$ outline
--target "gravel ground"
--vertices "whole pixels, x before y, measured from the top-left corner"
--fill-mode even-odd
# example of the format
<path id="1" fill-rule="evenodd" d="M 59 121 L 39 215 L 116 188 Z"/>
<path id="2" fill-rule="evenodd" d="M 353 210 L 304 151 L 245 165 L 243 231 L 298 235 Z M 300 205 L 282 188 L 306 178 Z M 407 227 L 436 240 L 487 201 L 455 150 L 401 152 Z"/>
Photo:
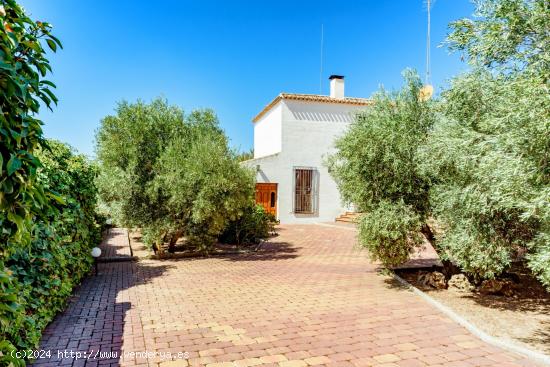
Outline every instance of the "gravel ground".
<path id="1" fill-rule="evenodd" d="M 400 275 L 408 281 L 457 313 L 462 316 L 487 333 L 496 337 L 502 338 L 548 355 L 550 355 L 550 294 L 543 288 L 541 284 L 530 276 L 528 272 L 523 269 L 515 269 L 514 273 L 518 275 L 520 281 L 517 294 L 512 297 L 493 295 L 484 295 L 477 292 L 462 292 L 454 289 L 436 290 L 422 285 L 417 282 L 417 275 L 416 271 L 401 272 Z"/>

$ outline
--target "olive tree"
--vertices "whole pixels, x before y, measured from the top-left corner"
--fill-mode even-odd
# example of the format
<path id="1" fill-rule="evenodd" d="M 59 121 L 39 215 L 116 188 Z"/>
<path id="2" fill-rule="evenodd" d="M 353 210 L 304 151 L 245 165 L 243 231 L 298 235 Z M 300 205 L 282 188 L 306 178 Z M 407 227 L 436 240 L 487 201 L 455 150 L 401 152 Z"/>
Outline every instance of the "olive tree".
<path id="1" fill-rule="evenodd" d="M 546 285 L 550 286 L 550 98 L 548 79 L 550 52 L 548 33 L 550 22 L 550 8 L 547 1 L 531 0 L 478 0 L 474 19 L 465 19 L 452 23 L 448 42 L 451 50 L 461 50 L 472 66 L 472 71 L 454 79 L 449 89 L 442 94 L 441 109 L 442 115 L 431 133 L 424 151 L 425 171 L 431 175 L 433 183 L 430 197 L 434 213 L 445 229 L 439 241 L 442 254 L 479 279 L 494 277 L 506 270 L 517 256 L 527 251 L 527 263 Z"/>
<path id="2" fill-rule="evenodd" d="M 211 247 L 230 222 L 240 217 L 246 208 L 253 205 L 254 183 L 252 173 L 239 165 L 237 155 L 228 148 L 227 139 L 218 126 L 217 119 L 211 111 L 196 111 L 188 117 L 186 127 L 173 140 L 163 154 L 159 162 L 154 190 L 162 188 L 167 194 L 166 207 L 170 215 L 164 219 L 165 232 L 172 232 L 171 239 L 172 243 L 180 236 L 186 236 L 188 244 L 205 253 L 209 251 Z"/>
<path id="3" fill-rule="evenodd" d="M 546 0 L 474 0 L 476 7 L 473 17 L 460 19 L 449 24 L 451 31 L 447 38 L 446 43 L 451 51 L 458 51 L 463 53 L 463 57 L 472 65 L 505 73 L 515 73 L 529 70 L 541 76 L 546 83 L 550 76 L 550 59 L 548 55 L 550 48 L 550 3 Z"/>
<path id="4" fill-rule="evenodd" d="M 400 91 L 390 93 L 382 90 L 374 95 L 373 102 L 365 111 L 358 114 L 345 135 L 335 142 L 336 153 L 327 159 L 328 169 L 338 184 L 343 200 L 349 204 L 354 204 L 359 211 L 364 212 L 359 224 L 359 239 L 361 244 L 369 248 L 372 255 L 387 265 L 396 265 L 405 261 L 413 250 L 423 242 L 419 232 L 423 230 L 431 236 L 429 229 L 426 224 L 430 209 L 428 199 L 429 180 L 420 169 L 419 147 L 426 142 L 428 131 L 434 121 L 434 115 L 430 107 L 431 101 L 422 101 L 419 96 L 422 83 L 415 72 L 409 70 L 404 73 L 405 85 Z"/>
<path id="5" fill-rule="evenodd" d="M 466 271 L 481 278 L 494 277 L 502 272 L 509 266 L 520 250 L 529 250 L 530 263 L 537 272 L 544 273 L 550 264 L 541 260 L 548 256 L 548 226 L 550 219 L 550 182 L 548 172 L 550 125 L 548 110 L 550 99 L 547 88 L 542 83 L 520 77 L 512 80 L 507 77 L 494 77 L 488 73 L 478 72 L 456 79 L 449 90 L 443 94 L 442 107 L 445 117 L 438 121 L 425 148 L 425 158 L 426 170 L 434 176 L 430 198 L 435 215 L 445 228 L 444 235 L 440 238 L 439 247 L 444 250 L 442 254 L 450 259 Z"/>
<path id="6" fill-rule="evenodd" d="M 109 208 L 111 214 L 118 223 L 142 228 L 145 242 L 157 251 L 162 251 L 165 243 L 169 244 L 169 250 L 173 252 L 177 239 L 184 237 L 188 246 L 207 253 L 230 221 L 238 219 L 247 207 L 253 206 L 253 176 L 249 171 L 239 166 L 236 153 L 229 149 L 227 139 L 220 127 L 216 116 L 211 110 L 198 110 L 186 115 L 179 108 L 169 106 L 164 100 L 156 100 L 149 104 L 139 102 L 134 104 L 120 103 L 116 116 L 105 117 L 97 134 L 97 149 L 101 172 L 98 180 L 101 198 Z"/>
<path id="7" fill-rule="evenodd" d="M 101 125 L 96 134 L 96 151 L 101 170 L 98 182 L 100 197 L 111 209 L 110 214 L 119 225 L 143 227 L 155 222 L 166 215 L 164 208 L 164 199 L 162 192 L 151 195 L 149 188 L 156 174 L 154 169 L 158 159 L 177 131 L 183 128 L 184 122 L 183 111 L 176 107 L 170 106 L 163 99 L 157 99 L 148 104 L 141 101 L 134 103 L 123 102 L 119 103 L 115 115 L 106 117 L 101 121 Z"/>

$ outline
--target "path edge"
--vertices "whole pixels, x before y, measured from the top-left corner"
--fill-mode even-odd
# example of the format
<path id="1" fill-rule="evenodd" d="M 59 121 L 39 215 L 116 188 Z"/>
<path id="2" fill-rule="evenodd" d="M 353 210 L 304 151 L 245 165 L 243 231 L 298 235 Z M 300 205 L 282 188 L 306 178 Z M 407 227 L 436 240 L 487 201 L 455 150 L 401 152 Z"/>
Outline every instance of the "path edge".
<path id="1" fill-rule="evenodd" d="M 492 336 L 483 331 L 448 307 L 444 305 L 427 294 L 412 285 L 398 275 L 392 272 L 393 278 L 395 279 L 415 294 L 420 297 L 459 324 L 464 327 L 470 332 L 483 341 L 494 346 L 516 353 L 520 354 L 538 363 L 542 363 L 550 367 L 550 356 L 544 354 Z"/>

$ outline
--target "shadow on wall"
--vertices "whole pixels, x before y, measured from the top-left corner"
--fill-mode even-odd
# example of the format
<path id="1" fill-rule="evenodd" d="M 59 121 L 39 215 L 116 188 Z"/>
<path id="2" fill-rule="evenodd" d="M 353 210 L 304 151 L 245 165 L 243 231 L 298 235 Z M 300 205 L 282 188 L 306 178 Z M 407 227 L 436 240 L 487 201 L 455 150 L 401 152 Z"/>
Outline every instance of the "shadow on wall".
<path id="1" fill-rule="evenodd" d="M 323 112 L 319 112 L 307 110 L 296 111 L 297 106 L 294 106 L 294 110 L 292 112 L 293 116 L 296 120 L 313 121 L 336 122 L 340 122 L 349 123 L 353 121 L 354 115 L 349 112 L 334 112 L 330 111 Z"/>
<path id="2" fill-rule="evenodd" d="M 34 361 L 33 365 L 71 365 L 76 366 L 121 365 L 122 355 L 123 332 L 125 328 L 133 332 L 132 338 L 129 342 L 134 351 L 145 351 L 146 347 L 139 314 L 136 312 L 131 315 L 132 304 L 125 295 L 125 301 L 117 302 L 117 296 L 123 291 L 139 285 L 148 283 L 152 279 L 163 275 L 170 265 L 148 264 L 131 262 L 99 263 L 99 274 L 90 276 L 76 290 L 65 311 L 57 316 L 51 324 L 44 331 L 40 345 L 40 350 L 51 351 L 51 357 L 44 356 Z"/>

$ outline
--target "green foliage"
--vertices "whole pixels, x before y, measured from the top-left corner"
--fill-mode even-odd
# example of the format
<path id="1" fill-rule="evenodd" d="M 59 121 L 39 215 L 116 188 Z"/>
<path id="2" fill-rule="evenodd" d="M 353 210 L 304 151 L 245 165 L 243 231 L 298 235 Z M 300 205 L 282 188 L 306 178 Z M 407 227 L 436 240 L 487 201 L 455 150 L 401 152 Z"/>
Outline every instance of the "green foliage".
<path id="1" fill-rule="evenodd" d="M 55 85 L 44 78 L 51 69 L 43 45 L 44 40 L 52 51 L 62 44 L 50 33 L 52 27 L 46 22 L 35 22 L 26 16 L 22 8 L 14 0 L 1 0 L 0 4 L 3 8 L 0 18 L 0 139 L 0 222 L 2 229 L 0 237 L 2 256 L 7 256 L 12 249 L 30 241 L 32 217 L 48 204 L 42 188 L 34 183 L 39 162 L 34 155 L 35 151 L 42 142 L 42 122 L 33 116 L 39 109 L 41 102 L 49 107 L 58 100 L 50 89 Z"/>
<path id="2" fill-rule="evenodd" d="M 191 115 L 184 131 L 172 141 L 161 158 L 158 168 L 158 178 L 155 188 L 158 192 L 161 187 L 167 195 L 166 207 L 170 215 L 165 219 L 168 229 L 180 232 L 187 237 L 188 243 L 207 253 L 230 221 L 239 218 L 253 197 L 254 183 L 251 172 L 240 167 L 234 153 L 228 149 L 226 137 L 219 128 L 216 117 L 209 111 L 195 111 Z"/>
<path id="3" fill-rule="evenodd" d="M 529 69 L 542 76 L 544 81 L 548 82 L 550 75 L 550 58 L 548 54 L 550 47 L 549 31 L 550 27 L 550 3 L 546 0 L 475 0 L 476 8 L 473 19 L 467 18 L 458 20 L 450 24 L 451 32 L 448 37 L 447 43 L 451 51 L 463 51 L 469 62 L 478 67 L 494 68 L 500 71 L 513 72 Z"/>
<path id="4" fill-rule="evenodd" d="M 444 235 L 438 240 L 444 256 L 451 259 L 464 269 L 480 278 L 492 278 L 504 271 L 519 253 L 526 252 L 527 264 L 545 285 L 550 286 L 550 96 L 548 84 L 550 65 L 550 47 L 548 33 L 550 26 L 550 7 L 547 1 L 531 0 L 478 0 L 475 20 L 464 19 L 451 24 L 452 30 L 448 40 L 451 50 L 462 50 L 475 69 L 453 80 L 451 87 L 443 93 L 441 104 L 442 117 L 436 125 L 428 141 L 424 154 L 426 165 L 425 170 L 432 175 L 434 184 L 430 195 L 435 215 L 445 226 Z"/>
<path id="5" fill-rule="evenodd" d="M 345 202 L 354 204 L 359 211 L 367 213 L 361 219 L 359 239 L 361 243 L 369 248 L 373 256 L 388 265 L 394 265 L 402 261 L 413 248 L 421 243 L 415 232 L 425 221 L 429 213 L 428 191 L 430 182 L 420 169 L 418 148 L 426 142 L 428 130 L 432 125 L 435 117 L 430 107 L 430 102 L 421 102 L 418 97 L 422 85 L 417 75 L 411 71 L 405 71 L 405 85 L 401 91 L 394 93 L 388 93 L 382 90 L 374 96 L 373 103 L 366 111 L 357 115 L 346 134 L 336 141 L 337 152 L 327 160 L 329 171 L 336 181 Z"/>
<path id="6" fill-rule="evenodd" d="M 154 167 L 159 157 L 169 143 L 176 132 L 183 127 L 183 113 L 179 108 L 170 106 L 164 100 L 158 99 L 149 104 L 139 101 L 134 104 L 123 102 L 118 105 L 115 116 L 107 116 L 101 122 L 101 126 L 96 135 L 98 161 L 103 169 L 98 179 L 98 185 L 103 203 L 110 207 L 110 213 L 119 225 L 128 226 L 142 226 L 150 224 L 167 214 L 163 211 L 164 205 L 164 198 L 161 193 L 157 195 L 150 195 L 148 189 L 155 176 Z"/>
<path id="7" fill-rule="evenodd" d="M 401 264 L 406 261 L 411 253 L 418 245 L 422 243 L 422 237 L 418 234 L 423 224 L 420 215 L 402 201 L 382 201 L 372 210 L 361 215 L 359 225 L 359 240 L 362 245 L 369 249 L 372 259 L 381 261 L 387 266 L 395 266 Z"/>
<path id="8" fill-rule="evenodd" d="M 72 290 L 89 270 L 92 262 L 90 249 L 101 240 L 101 231 L 95 211 L 97 190 L 94 183 L 97 170 L 84 156 L 74 154 L 70 147 L 56 141 L 48 141 L 44 147 L 36 151 L 36 157 L 41 161 L 41 166 L 37 171 L 37 181 L 54 200 L 35 217 L 29 245 L 15 248 L 5 260 L 5 264 L 8 270 L 5 276 L 0 276 L 1 288 L 0 297 L 9 302 L 2 309 L 0 316 L 0 338 L 7 341 L 19 350 L 36 348 L 43 329 L 64 306 Z"/>
<path id="9" fill-rule="evenodd" d="M 443 96 L 442 109 L 445 117 L 438 122 L 431 135 L 425 150 L 426 171 L 433 173 L 435 184 L 432 189 L 431 199 L 436 217 L 446 225 L 445 235 L 439 240 L 445 255 L 469 272 L 484 278 L 496 276 L 507 268 L 520 249 L 529 249 L 534 260 L 533 269 L 542 274 L 550 268 L 534 264 L 543 260 L 548 247 L 542 239 L 547 238 L 550 219 L 550 121 L 549 117 L 550 97 L 548 90 L 540 78 L 536 79 L 532 75 L 494 76 L 486 72 L 479 71 L 457 78 Z"/>
<path id="10" fill-rule="evenodd" d="M 240 162 L 252 159 L 254 158 L 254 151 L 252 147 L 249 151 L 242 152 L 238 154 L 237 155 L 237 160 Z"/>
<path id="11" fill-rule="evenodd" d="M 13 358 L 9 353 L 16 348 L 36 341 L 40 331 L 32 326 L 32 316 L 26 315 L 24 300 L 20 292 L 20 284 L 18 280 L 6 266 L 13 254 L 24 249 L 29 250 L 33 232 L 33 218 L 45 210 L 49 210 L 48 203 L 49 199 L 41 186 L 37 181 L 37 170 L 41 165 L 34 153 L 43 142 L 41 121 L 34 117 L 43 102 L 48 108 L 58 100 L 51 90 L 55 85 L 44 78 L 51 69 L 43 47 L 45 42 L 54 53 L 61 44 L 51 33 L 51 26 L 44 22 L 35 22 L 28 17 L 20 6 L 13 0 L 0 0 L 0 72 L 0 228 L 0 242 L 2 246 L 0 250 L 0 361 L 1 365 L 24 365 L 24 362 Z M 32 336 L 24 336 L 26 328 Z"/>
<path id="12" fill-rule="evenodd" d="M 462 51 L 474 69 L 454 79 L 450 87 L 442 93 L 442 99 L 431 103 L 417 102 L 418 88 L 407 87 L 394 99 L 377 97 L 367 113 L 359 116 L 348 132 L 337 144 L 338 153 L 329 160 L 329 165 L 338 182 L 345 200 L 366 212 L 360 223 L 360 242 L 368 246 L 373 255 L 389 266 L 406 260 L 416 241 L 414 235 L 420 229 L 426 233 L 425 219 L 429 215 L 435 216 L 441 228 L 435 245 L 443 259 L 450 260 L 478 279 L 495 277 L 507 269 L 513 260 L 525 252 L 527 264 L 545 285 L 550 286 L 550 101 L 549 85 L 550 55 L 549 39 L 550 3 L 542 0 L 479 0 L 474 20 L 462 19 L 451 24 L 452 31 L 448 38 L 449 49 Z M 410 103 L 400 103 L 403 94 Z"/>
<path id="13" fill-rule="evenodd" d="M 245 244 L 256 244 L 260 242 L 260 240 L 268 238 L 270 234 L 274 231 L 274 226 L 277 222 L 275 217 L 271 213 L 266 213 L 262 206 L 251 203 L 251 204 L 243 209 L 243 213 L 238 219 L 230 221 L 224 231 L 220 236 L 220 242 L 240 245 Z"/>
<path id="14" fill-rule="evenodd" d="M 165 241 L 174 244 L 180 236 L 185 236 L 188 245 L 207 253 L 230 221 L 238 219 L 252 200 L 254 188 L 252 174 L 239 166 L 236 154 L 228 148 L 227 139 L 219 127 L 217 118 L 211 110 L 195 111 L 186 116 L 179 108 L 168 106 L 165 101 L 156 100 L 149 104 L 139 102 L 135 104 L 122 103 L 117 110 L 117 116 L 105 117 L 97 134 L 97 149 L 102 171 L 98 180 L 101 198 L 109 208 L 116 221 L 122 224 L 142 227 L 146 244 L 159 248 Z"/>
<path id="15" fill-rule="evenodd" d="M 533 272 L 538 275 L 539 280 L 549 288 L 550 288 L 550 231 L 548 228 L 548 221 L 546 221 L 544 230 L 539 233 L 531 243 L 531 251 L 527 256 L 528 264 Z"/>
<path id="16" fill-rule="evenodd" d="M 0 356 L 0 366 L 25 366 L 24 361 L 16 358 L 12 353 L 18 350 L 14 345 L 18 345 L 16 340 L 14 344 L 12 338 L 8 338 L 8 335 L 13 334 L 15 330 L 19 330 L 25 326 L 23 322 L 27 320 L 24 315 L 24 309 L 19 300 L 17 283 L 9 269 L 3 267 L 0 270 Z"/>

